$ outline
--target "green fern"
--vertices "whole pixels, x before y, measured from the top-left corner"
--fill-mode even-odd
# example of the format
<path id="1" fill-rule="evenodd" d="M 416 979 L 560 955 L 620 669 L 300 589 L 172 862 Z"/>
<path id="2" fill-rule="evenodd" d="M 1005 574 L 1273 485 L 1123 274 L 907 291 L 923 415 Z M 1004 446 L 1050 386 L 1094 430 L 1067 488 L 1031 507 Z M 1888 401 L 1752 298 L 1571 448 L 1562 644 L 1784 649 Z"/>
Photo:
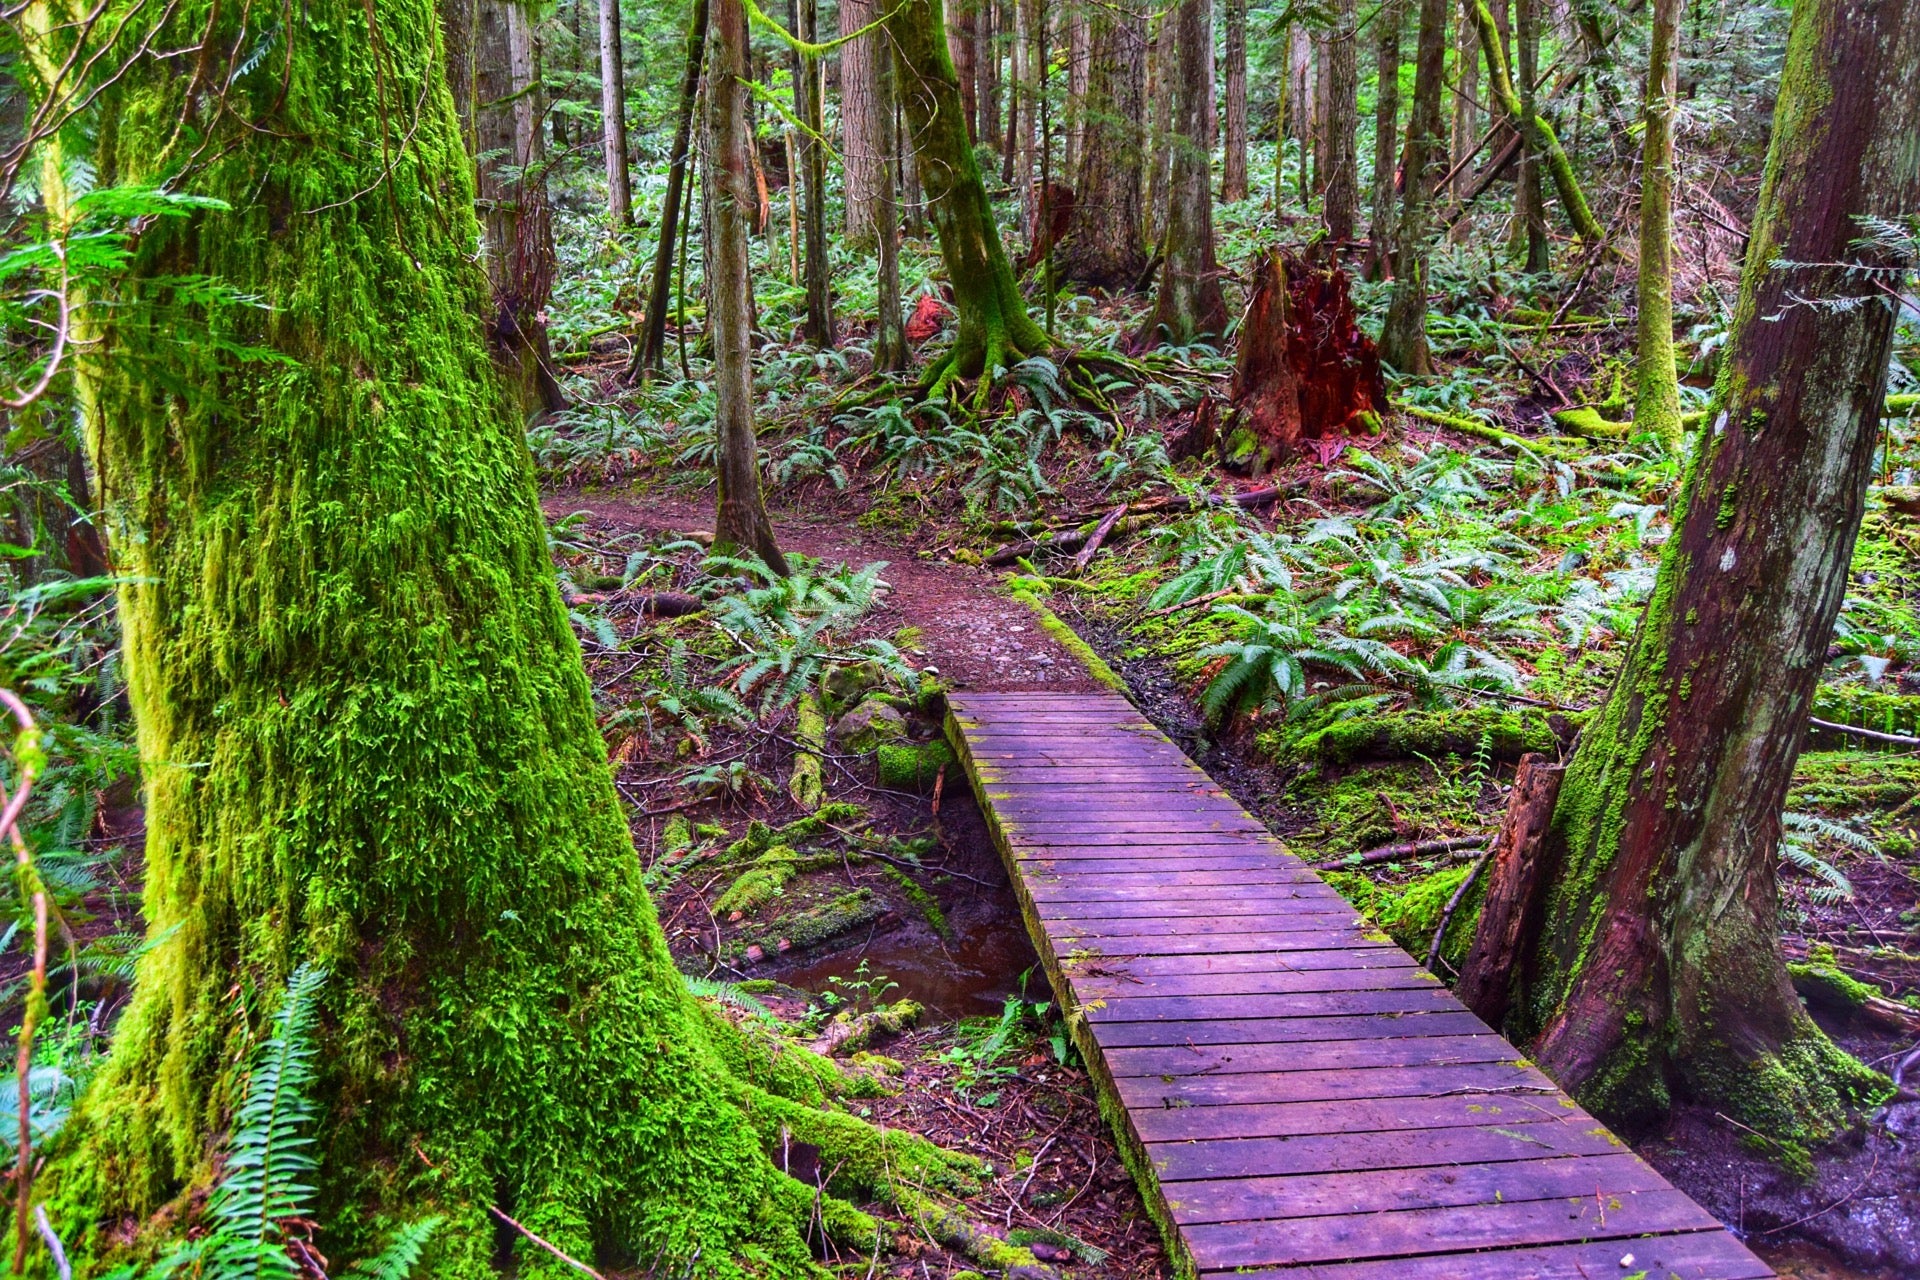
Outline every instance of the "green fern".
<path id="1" fill-rule="evenodd" d="M 780 1025 L 780 1019 L 762 1002 L 733 983 L 701 976 L 683 975 L 686 987 L 692 995 L 744 1010 L 757 1020 L 775 1026 Z"/>
<path id="2" fill-rule="evenodd" d="M 1830 840 L 1861 853 L 1877 855 L 1880 849 L 1872 839 L 1842 824 L 1812 814 L 1790 811 L 1782 814 L 1783 831 L 1778 854 L 1783 862 L 1819 882 L 1808 893 L 1815 902 L 1826 904 L 1853 900 L 1855 893 L 1850 881 L 1834 864 L 1818 856 L 1817 841 Z"/>

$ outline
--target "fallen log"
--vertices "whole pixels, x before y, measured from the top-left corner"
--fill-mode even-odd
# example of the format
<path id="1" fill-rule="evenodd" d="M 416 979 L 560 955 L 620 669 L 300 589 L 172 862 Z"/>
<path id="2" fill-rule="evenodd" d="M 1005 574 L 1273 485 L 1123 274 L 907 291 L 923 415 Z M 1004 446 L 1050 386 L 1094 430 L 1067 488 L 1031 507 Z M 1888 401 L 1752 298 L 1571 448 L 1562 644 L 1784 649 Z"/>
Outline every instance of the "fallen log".
<path id="1" fill-rule="evenodd" d="M 1270 487 L 1228 495 L 1180 495 L 1127 506 L 1127 515 L 1116 520 L 1105 536 L 1122 535 L 1150 525 L 1158 516 L 1188 513 L 1199 509 L 1232 505 L 1245 509 L 1270 504 L 1286 493 L 1306 486 L 1302 484 Z M 1056 534 L 1046 533 L 1003 545 L 988 555 L 984 562 L 990 566 L 1002 567 L 1038 553 L 1080 551 L 1098 530 L 1099 522 L 1091 522 L 1074 529 Z"/>
<path id="2" fill-rule="evenodd" d="M 1480 917 L 1454 994 L 1496 1030 L 1503 1021 L 1511 1001 L 1514 978 L 1524 964 L 1529 943 L 1537 937 L 1548 876 L 1547 839 L 1564 768 L 1543 754 L 1531 753 L 1522 758 L 1493 851 L 1492 870 Z"/>
<path id="3" fill-rule="evenodd" d="M 1487 833 L 1466 836 L 1394 843 L 1358 854 L 1310 864 L 1311 869 L 1318 871 L 1339 871 L 1405 859 L 1478 848 L 1486 844 L 1489 838 Z"/>
<path id="4" fill-rule="evenodd" d="M 1115 525 L 1127 512 L 1128 506 L 1125 502 L 1114 508 L 1105 516 L 1101 520 L 1089 537 L 1084 547 L 1075 557 L 1074 568 L 1076 574 L 1085 571 Z"/>

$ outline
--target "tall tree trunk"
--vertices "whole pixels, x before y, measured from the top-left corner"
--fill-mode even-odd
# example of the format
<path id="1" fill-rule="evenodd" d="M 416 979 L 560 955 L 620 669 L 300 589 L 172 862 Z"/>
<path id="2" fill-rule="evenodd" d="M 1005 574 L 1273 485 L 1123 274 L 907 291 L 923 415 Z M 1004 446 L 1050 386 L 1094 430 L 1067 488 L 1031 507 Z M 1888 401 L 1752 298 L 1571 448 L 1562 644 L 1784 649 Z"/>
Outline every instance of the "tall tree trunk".
<path id="1" fill-rule="evenodd" d="M 1293 137 L 1298 147 L 1298 193 L 1303 206 L 1309 202 L 1311 193 L 1310 158 L 1317 134 L 1316 99 L 1311 40 L 1304 22 L 1296 17 L 1288 30 L 1288 74 L 1289 116 Z"/>
<path id="2" fill-rule="evenodd" d="M 1247 0 L 1226 0 L 1224 44 L 1225 129 L 1221 199 L 1228 202 L 1244 200 L 1248 192 L 1248 169 Z"/>
<path id="3" fill-rule="evenodd" d="M 576 1258 L 603 1248 L 678 1272 L 703 1259 L 755 1259 L 771 1274 L 811 1274 L 822 1220 L 853 1250 L 872 1248 L 876 1224 L 776 1170 L 767 1153 L 785 1136 L 817 1146 L 851 1189 L 913 1166 L 952 1170 L 924 1146 L 792 1100 L 821 1097 L 816 1071 L 690 998 L 646 893 L 552 565 L 524 431 L 487 354 L 488 283 L 470 255 L 480 234 L 429 2 L 386 0 L 371 23 L 358 0 L 308 0 L 298 39 L 283 44 L 288 72 L 221 78 L 227 109 L 188 126 L 205 145 L 193 188 L 226 204 L 147 227 L 127 270 L 132 299 L 167 298 L 182 272 L 210 276 L 265 303 L 223 313 L 234 340 L 280 357 L 246 362 L 167 332 L 197 305 L 100 307 L 105 340 L 77 364 L 120 582 L 119 619 L 144 781 L 146 947 L 111 1047 L 74 1109 L 44 1183 L 54 1226 L 89 1275 L 204 1222 L 203 1192 L 276 995 L 297 964 L 321 973 L 311 1101 L 325 1252 L 342 1261 L 371 1255 L 376 1233 L 435 1212 L 451 1219 L 430 1245 L 433 1274 L 474 1276 L 553 1265 L 530 1241 L 497 1235 L 489 1205 Z M 192 84 L 166 61 L 137 64 L 100 97 L 99 171 L 154 184 Z M 242 47 L 244 11 L 183 4 L 158 32 L 160 47 Z M 41 186 L 53 218 L 72 215 L 55 165 Z M 393 143 L 407 122 L 405 163 L 382 156 L 382 102 Z M 315 138 L 372 140 L 315 160 Z M 718 0 L 719 16 L 745 40 L 738 0 Z M 119 1231 L 166 1212 L 136 1247 Z"/>
<path id="4" fill-rule="evenodd" d="M 692 132 L 705 52 L 710 0 L 693 0 L 683 55 L 683 66 L 674 137 L 670 148 L 668 180 L 651 274 L 649 302 L 640 341 L 624 375 L 629 380 L 650 374 L 662 366 L 667 311 L 671 301 L 675 239 L 682 225 L 682 205 L 687 197 L 687 172 L 691 151 Z M 842 0 L 843 5 L 856 0 Z"/>
<path id="5" fill-rule="evenodd" d="M 790 185 L 802 191 L 806 317 L 804 325 L 804 339 L 815 348 L 831 348 L 835 341 L 826 233 L 826 155 L 819 139 L 825 138 L 823 65 L 819 56 L 795 51 L 792 68 L 795 85 L 795 116 L 807 127 L 795 137 L 800 174 L 789 174 Z M 818 44 L 818 0 L 792 0 L 797 38 L 807 45 Z"/>
<path id="6" fill-rule="evenodd" d="M 1148 81 L 1151 115 L 1151 142 L 1150 167 L 1146 179 L 1146 221 L 1150 241 L 1157 245 L 1164 237 L 1167 219 L 1169 185 L 1172 163 L 1172 144 L 1173 26 L 1170 9 L 1150 8 L 1152 29 L 1149 50 Z"/>
<path id="7" fill-rule="evenodd" d="M 1330 237 L 1340 243 L 1353 241 L 1357 222 L 1359 194 L 1357 164 L 1358 102 L 1356 0 L 1335 0 L 1334 25 L 1325 51 L 1329 67 L 1329 110 L 1326 124 L 1328 168 L 1322 214 Z"/>
<path id="8" fill-rule="evenodd" d="M 948 34 L 950 55 L 954 63 L 962 100 L 963 114 L 968 126 L 969 135 L 977 144 L 984 132 L 979 122 L 978 83 L 976 60 L 978 50 L 977 19 L 979 0 L 959 0 Z M 848 29 L 843 15 L 842 33 Z"/>
<path id="9" fill-rule="evenodd" d="M 608 214 L 615 227 L 624 227 L 631 224 L 631 195 L 620 5 L 620 0 L 599 0 L 599 38 L 602 94 L 602 134 L 604 159 L 608 188 Z"/>
<path id="10" fill-rule="evenodd" d="M 975 137 L 991 146 L 997 155 L 1004 147 L 1004 134 L 1001 118 L 1000 87 L 1000 58 L 995 0 L 978 0 L 976 19 L 977 40 L 975 58 L 977 108 L 979 117 Z"/>
<path id="11" fill-rule="evenodd" d="M 1478 141 L 1480 127 L 1478 106 L 1480 51 L 1476 32 L 1471 23 L 1461 23 L 1457 31 L 1455 45 L 1456 84 L 1453 101 L 1450 167 L 1454 170 L 1451 194 L 1455 200 L 1462 200 L 1471 186 L 1473 177 L 1468 161 L 1470 151 Z"/>
<path id="12" fill-rule="evenodd" d="M 1717 1107 L 1786 1148 L 1820 1141 L 1840 1127 L 1848 1107 L 1886 1095 L 1888 1082 L 1836 1049 L 1809 1019 L 1788 980 L 1778 946 L 1777 847 L 1782 809 L 1843 594 L 1875 454 L 1895 314 L 1864 274 L 1839 263 L 1892 267 L 1886 250 L 1859 248 L 1860 217 L 1898 218 L 1920 204 L 1920 7 L 1869 0 L 1803 0 L 1793 14 L 1766 170 L 1710 427 L 1701 432 L 1650 603 L 1600 714 L 1585 727 L 1556 806 L 1550 855 L 1559 854 L 1537 952 L 1517 1005 L 1541 1066 L 1607 1116 L 1630 1118 L 1661 1113 L 1675 1096 Z"/>
<path id="13" fill-rule="evenodd" d="M 873 33 L 852 39 L 840 46 L 843 198 L 847 239 L 855 249 L 871 245 L 877 229 L 877 205 L 882 189 L 891 185 L 882 171 L 882 154 L 892 149 L 882 134 L 892 132 L 892 116 L 880 112 L 872 82 L 874 59 L 870 48 L 879 42 Z M 877 15 L 875 0 L 838 0 L 838 31 L 843 38 L 871 23 Z"/>
<path id="14" fill-rule="evenodd" d="M 1677 27 L 1681 0 L 1653 0 L 1649 64 L 1643 96 L 1643 151 L 1639 213 L 1635 430 L 1656 432 L 1669 447 L 1678 447 L 1681 437 L 1677 374 L 1674 361 L 1671 256 L 1671 197 L 1674 156 L 1672 125 L 1677 96 Z"/>
<path id="15" fill-rule="evenodd" d="M 895 178 L 897 173 L 896 78 L 890 44 L 884 33 L 864 42 L 863 54 L 868 60 L 867 72 L 872 91 L 872 114 L 886 125 L 877 135 L 884 149 L 878 167 L 881 185 L 876 193 L 874 230 L 877 250 L 877 320 L 872 345 L 873 369 L 883 372 L 897 372 L 907 368 L 910 356 L 905 337 L 898 254 L 898 225 Z"/>
<path id="16" fill-rule="evenodd" d="M 1225 337 L 1227 315 L 1215 253 L 1208 119 L 1214 84 L 1211 0 L 1181 0 L 1168 14 L 1173 30 L 1171 121 L 1173 130 L 1167 225 L 1161 249 L 1163 259 L 1156 307 L 1132 339 L 1136 349 L 1165 344 L 1184 345 L 1203 338 L 1218 342 Z"/>
<path id="17" fill-rule="evenodd" d="M 1312 69 L 1311 84 L 1311 127 L 1313 171 L 1312 190 L 1324 198 L 1330 168 L 1328 128 L 1331 102 L 1330 63 L 1327 54 L 1327 32 L 1318 29 L 1309 42 Z"/>
<path id="18" fill-rule="evenodd" d="M 1529 148 L 1544 160 L 1563 209 L 1577 236 L 1594 243 L 1604 238 L 1606 232 L 1591 212 L 1569 159 L 1552 128 L 1531 106 L 1533 75 L 1524 75 L 1525 97 L 1516 91 L 1499 31 L 1485 0 L 1463 0 L 1467 19 L 1476 26 L 1487 65 L 1490 89 L 1501 109 L 1518 122 Z M 1521 21 L 1525 26 L 1526 0 L 1522 0 Z M 1520 40 L 1526 42 L 1524 29 Z"/>
<path id="19" fill-rule="evenodd" d="M 1524 236 L 1527 272 L 1544 273 L 1550 268 L 1550 244 L 1546 227 L 1544 195 L 1541 180 L 1542 154 L 1533 143 L 1535 135 L 1522 128 L 1519 175 L 1515 186 L 1516 238 Z M 1523 117 L 1531 117 L 1536 111 L 1534 95 L 1538 78 L 1539 22 L 1539 0 L 1516 0 L 1517 43 L 1521 81 L 1520 104 Z M 1495 21 L 1496 38 L 1503 52 L 1507 46 L 1505 24 Z"/>
<path id="20" fill-rule="evenodd" d="M 1400 145 L 1399 127 L 1400 73 L 1402 33 L 1405 22 L 1406 0 L 1386 0 L 1375 17 L 1376 89 L 1372 193 L 1370 204 L 1370 248 L 1368 275 L 1377 280 L 1389 274 L 1394 245 L 1395 175 Z"/>
<path id="21" fill-rule="evenodd" d="M 1024 105 L 1024 82 L 1021 68 L 1024 55 L 1024 27 L 1022 16 L 1027 0 L 999 0 L 998 43 L 1005 51 L 1006 72 L 1005 79 L 1006 112 L 1001 161 L 1001 182 L 1010 188 L 1014 186 L 1016 169 L 1022 154 L 1020 143 Z"/>
<path id="22" fill-rule="evenodd" d="M 1404 373 L 1424 375 L 1432 370 L 1424 329 L 1430 248 L 1429 226 L 1436 159 L 1445 152 L 1441 103 L 1447 42 L 1448 0 L 1420 0 L 1414 93 L 1406 146 L 1400 221 L 1396 233 L 1395 279 L 1379 345 L 1381 361 Z"/>
<path id="23" fill-rule="evenodd" d="M 1066 15 L 1068 62 L 1068 90 L 1066 118 L 1065 172 L 1070 175 L 1077 174 L 1086 132 L 1087 101 L 1090 85 L 1091 36 L 1088 15 L 1083 4 L 1070 1 Z"/>
<path id="24" fill-rule="evenodd" d="M 952 348 L 928 373 L 930 394 L 946 393 L 956 378 L 974 376 L 1050 348 L 1046 333 L 1030 318 L 1002 244 L 960 113 L 957 78 L 948 55 L 940 0 L 902 0 L 888 20 L 908 134 L 916 144 L 915 170 L 924 189 L 956 308 L 956 333 Z"/>
<path id="25" fill-rule="evenodd" d="M 458 118 L 473 164 L 475 192 L 481 216 L 483 257 L 493 299 L 490 329 L 494 359 L 523 413 L 561 409 L 567 402 L 554 376 L 544 318 L 556 267 L 532 53 L 530 23 L 509 0 L 458 0 L 443 7 L 443 24 L 447 50 L 446 71 Z"/>
<path id="26" fill-rule="evenodd" d="M 781 576 L 788 574 L 765 505 L 755 432 L 752 378 L 752 302 L 749 230 L 759 203 L 750 153 L 754 144 L 749 114 L 747 17 L 741 0 L 710 0 L 713 12 L 710 26 L 705 131 L 706 284 L 714 366 L 717 502 L 714 548 L 752 551 Z"/>
<path id="27" fill-rule="evenodd" d="M 1020 109 L 1016 145 L 1014 182 L 1023 226 L 1034 226 L 1038 208 L 1038 158 L 1041 78 L 1040 31 L 1042 0 L 1016 0 L 1016 85 Z"/>
<path id="28" fill-rule="evenodd" d="M 1089 74 L 1085 100 L 1086 140 L 1075 180 L 1076 198 L 1064 237 L 1054 252 L 1055 267 L 1063 279 L 1114 290 L 1130 287 L 1145 267 L 1140 173 L 1145 152 L 1143 123 L 1145 86 L 1146 20 L 1140 0 L 1111 0 L 1094 7 L 1089 18 Z"/>

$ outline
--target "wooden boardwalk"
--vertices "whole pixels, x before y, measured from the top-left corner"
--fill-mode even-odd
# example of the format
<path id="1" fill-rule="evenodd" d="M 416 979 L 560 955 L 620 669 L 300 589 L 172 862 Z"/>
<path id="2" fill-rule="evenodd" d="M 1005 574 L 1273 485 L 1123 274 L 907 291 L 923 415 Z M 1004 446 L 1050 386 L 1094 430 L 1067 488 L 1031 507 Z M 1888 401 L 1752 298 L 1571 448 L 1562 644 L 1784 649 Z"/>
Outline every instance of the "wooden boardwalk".
<path id="1" fill-rule="evenodd" d="M 1034 939 L 1135 1174 L 1182 1273 L 1298 1280 L 1747 1280 L 1774 1274 L 1725 1229 L 1581 1109 L 1306 868 L 1118 694 L 970 693 L 951 695 L 949 733 L 974 782 Z"/>

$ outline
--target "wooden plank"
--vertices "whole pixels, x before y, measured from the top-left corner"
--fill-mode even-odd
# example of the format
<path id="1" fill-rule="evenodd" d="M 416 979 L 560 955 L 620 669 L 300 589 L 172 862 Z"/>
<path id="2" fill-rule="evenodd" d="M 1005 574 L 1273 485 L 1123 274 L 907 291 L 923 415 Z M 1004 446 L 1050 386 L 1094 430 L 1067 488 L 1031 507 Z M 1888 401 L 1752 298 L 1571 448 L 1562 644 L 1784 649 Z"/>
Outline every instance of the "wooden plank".
<path id="1" fill-rule="evenodd" d="M 1201 1269 L 1224 1269 L 1399 1256 L 1501 1245 L 1555 1244 L 1630 1237 L 1651 1232 L 1704 1230 L 1719 1225 L 1681 1192 L 1664 1186 L 1656 1190 L 1610 1196 L 1386 1212 L 1348 1216 L 1194 1226 L 1184 1229 L 1190 1254 Z"/>
<path id="2" fill-rule="evenodd" d="M 1151 857 L 1159 849 L 1192 850 L 1217 847 L 1242 852 L 1259 851 L 1277 854 L 1283 849 L 1265 830 L 1249 827 L 1243 830 L 1225 831 L 1154 831 L 1148 832 L 1061 830 L 1032 830 L 1010 834 L 1010 842 L 1019 853 L 1037 853 L 1043 850 L 1047 856 L 1057 857 L 1115 858 L 1122 851 L 1136 851 L 1140 857 Z"/>
<path id="3" fill-rule="evenodd" d="M 1283 932 L 1273 931 L 1232 934 L 1173 933 L 1159 932 L 1103 934 L 1062 921 L 1048 931 L 1048 938 L 1066 952 L 1078 952 L 1105 957 L 1190 955 L 1259 951 L 1286 953 L 1316 951 L 1349 952 L 1355 939 L 1349 929 Z"/>
<path id="4" fill-rule="evenodd" d="M 1418 967 L 1410 965 L 1374 968 L 1349 967 L 1251 973 L 1214 973 L 1141 976 L 1123 972 L 1104 975 L 1073 976 L 1074 992 L 1081 997 L 1109 1000 L 1132 996 L 1174 997 L 1241 994 L 1288 994 L 1397 989 L 1431 989 L 1438 985 L 1436 979 Z"/>
<path id="5" fill-rule="evenodd" d="M 1643 1192 L 1666 1187 L 1665 1181 L 1635 1154 L 1622 1152 L 1598 1156 L 1558 1157 L 1469 1166 L 1433 1166 L 1411 1169 L 1187 1182 L 1169 1197 L 1169 1206 L 1182 1224 L 1237 1222 L 1353 1214 Z"/>
<path id="6" fill-rule="evenodd" d="M 1160 1077 L 1119 1077 L 1115 1082 L 1119 1098 L 1130 1108 L 1159 1109 L 1226 1105 L 1434 1095 L 1467 1089 L 1496 1093 L 1530 1090 L 1545 1098 L 1558 1092 L 1547 1078 L 1536 1071 L 1519 1065 L 1517 1051 L 1510 1051 L 1506 1061 L 1406 1066 L 1371 1066 L 1360 1063 L 1333 1069 L 1177 1077 L 1170 1082 Z"/>
<path id="7" fill-rule="evenodd" d="M 1065 896 L 1044 891 L 1072 889 L 1076 895 L 1098 891 L 1120 898 L 1130 896 L 1149 898 L 1158 893 L 1194 898 L 1198 888 L 1291 886 L 1299 898 L 1337 897 L 1309 873 L 1271 860 L 1245 859 L 1253 865 L 1220 867 L 1201 865 L 1139 870 L 1139 863 L 1122 863 L 1113 867 L 1058 866 L 1048 861 L 1021 861 L 1021 869 L 1035 898 Z M 1182 863 L 1200 860 L 1180 859 Z"/>
<path id="8" fill-rule="evenodd" d="M 1267 921 L 1276 926 L 1306 919 L 1330 926 L 1339 921 L 1358 926 L 1362 919 L 1348 903 L 1328 901 L 1317 895 L 1293 897 L 1284 892 L 1284 886 L 1276 886 L 1273 894 L 1223 895 L 1219 886 L 1211 897 L 1176 896 L 1157 899 L 1118 898 L 1091 890 L 1093 900 L 1048 898 L 1039 900 L 1050 919 L 1125 922 L 1190 919 L 1193 932 L 1237 932 L 1249 927 L 1267 927 L 1247 922 Z"/>
<path id="9" fill-rule="evenodd" d="M 1442 1097 L 1347 1100 L 1173 1109 L 1134 1113 L 1131 1119 L 1141 1141 L 1187 1146 L 1225 1140 L 1291 1139 L 1306 1136 L 1390 1133 L 1398 1140 L 1410 1131 L 1431 1132 L 1462 1128 L 1492 1128 L 1520 1132 L 1524 1137 L 1513 1158 L 1531 1158 L 1552 1153 L 1523 1140 L 1568 1131 L 1598 1136 L 1589 1149 L 1596 1154 L 1621 1149 L 1588 1114 L 1560 1099 L 1543 1099 L 1536 1096 L 1463 1092 Z M 1447 1163 L 1447 1159 L 1421 1159 L 1418 1151 L 1410 1149 L 1400 1164 Z M 1449 1150 L 1442 1147 L 1437 1154 L 1448 1157 Z"/>
<path id="10" fill-rule="evenodd" d="M 1538 1123 L 1432 1129 L 1414 1128 L 1399 1132 L 1334 1133 L 1289 1137 L 1148 1143 L 1148 1153 L 1163 1184 L 1213 1179 L 1312 1174 L 1446 1165 L 1451 1166 L 1535 1159 L 1556 1155 L 1601 1155 L 1620 1150 L 1619 1143 L 1602 1129 L 1544 1122 Z"/>
<path id="11" fill-rule="evenodd" d="M 1410 990 L 1292 994 L 1245 994 L 1183 997 L 1123 996 L 1107 1000 L 1099 1007 L 1087 1007 L 1087 1016 L 1095 1022 L 1134 1023 L 1238 1020 L 1401 1012 L 1449 1011 L 1461 1008 L 1443 988 L 1422 988 Z"/>
<path id="12" fill-rule="evenodd" d="M 1319 1013 L 1293 1018 L 1172 1020 L 1105 1024 L 1097 1030 L 1103 1048 L 1193 1045 L 1197 1047 L 1234 1044 L 1279 1043 L 1336 1038 L 1343 1034 L 1362 1035 L 1473 1034 L 1485 1029 L 1485 1024 L 1458 1005 L 1442 1006 L 1430 1011 L 1414 1014 L 1394 1012 L 1342 1014 Z"/>
<path id="13" fill-rule="evenodd" d="M 1328 1069 L 1359 1064 L 1412 1066 L 1512 1060 L 1516 1050 L 1502 1038 L 1490 1033 L 1427 1037 L 1387 1037 L 1296 1042 L 1276 1045 L 1114 1048 L 1105 1053 L 1106 1066 L 1113 1077 L 1143 1076 L 1169 1083 L 1188 1077 L 1220 1077 L 1234 1074 Z"/>
<path id="14" fill-rule="evenodd" d="M 1761 1280 L 1775 1273 L 1724 1230 L 1711 1230 L 1630 1240 L 1458 1253 L 1377 1261 L 1312 1264 L 1281 1270 L 1244 1270 L 1203 1275 L 1200 1280 L 1600 1280 L 1604 1277 L 1646 1276 L 1646 1280 Z"/>
<path id="15" fill-rule="evenodd" d="M 1081 969 L 1069 964 L 1069 973 L 1077 979 L 1082 973 L 1095 978 L 1119 975 L 1148 978 L 1190 974 L 1229 973 L 1303 973 L 1323 969 L 1345 969 L 1394 971 L 1418 969 L 1412 958 L 1391 943 L 1359 944 L 1329 951 L 1285 952 L 1209 952 L 1196 955 L 1165 955 L 1097 957 L 1087 959 Z"/>

